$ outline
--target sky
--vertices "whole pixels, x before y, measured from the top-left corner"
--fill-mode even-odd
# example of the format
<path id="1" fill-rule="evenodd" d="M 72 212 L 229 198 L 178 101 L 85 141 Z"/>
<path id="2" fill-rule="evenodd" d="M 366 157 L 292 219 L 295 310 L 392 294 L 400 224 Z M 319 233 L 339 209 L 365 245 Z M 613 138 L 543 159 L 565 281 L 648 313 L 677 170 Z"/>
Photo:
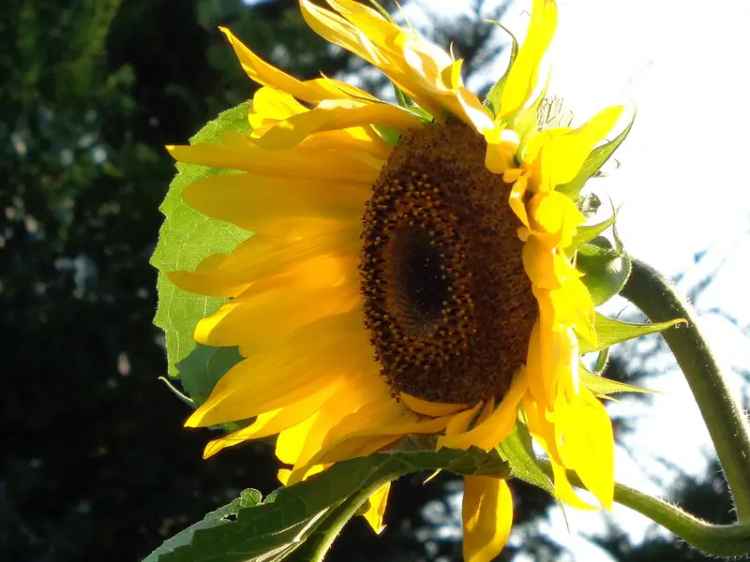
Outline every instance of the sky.
<path id="1" fill-rule="evenodd" d="M 723 364 L 730 366 L 749 365 L 748 336 L 717 315 L 706 313 L 715 306 L 735 316 L 742 327 L 750 325 L 750 303 L 745 295 L 745 280 L 750 270 L 750 180 L 740 172 L 747 157 L 750 114 L 746 108 L 750 79 L 746 70 L 746 55 L 750 50 L 750 3 L 743 0 L 722 0 L 710 2 L 663 0 L 652 2 L 645 0 L 561 0 L 559 34 L 553 61 L 555 88 L 576 108 L 591 108 L 586 114 L 611 101 L 633 102 L 638 110 L 636 125 L 618 155 L 622 167 L 599 181 L 620 207 L 619 232 L 629 252 L 671 276 L 684 272 L 688 282 L 722 262 L 713 285 L 696 304 L 707 339 Z M 688 471 L 697 472 L 705 468 L 705 454 L 712 451 L 708 435 L 681 374 L 676 371 L 654 380 L 652 386 L 661 392 L 649 408 L 639 407 L 639 430 L 627 443 L 646 458 L 664 454 Z M 618 451 L 618 479 L 658 493 L 625 451 Z M 614 511 L 614 522 L 636 534 L 645 532 L 644 519 L 622 508 Z M 595 527 L 589 516 L 569 515 L 573 530 L 569 541 L 577 552 L 584 547 L 572 535 Z M 607 555 L 592 552 L 588 560 L 608 560 Z M 741 383 L 737 376 L 729 381 L 738 393 Z M 646 463 L 647 473 L 659 472 L 653 463 Z M 695 262 L 696 253 L 708 252 L 700 264 Z M 676 439 L 676 429 L 685 438 Z"/>
<path id="2" fill-rule="evenodd" d="M 711 2 L 677 0 L 559 0 L 559 28 L 549 56 L 552 78 L 550 93 L 562 97 L 579 122 L 607 105 L 623 103 L 637 107 L 636 124 L 617 154 L 619 167 L 611 166 L 607 177 L 589 182 L 598 195 L 611 198 L 619 209 L 618 230 L 628 252 L 670 276 L 684 273 L 683 288 L 715 269 L 716 279 L 695 304 L 707 338 L 721 362 L 730 368 L 750 365 L 750 302 L 745 293 L 750 266 L 750 179 L 743 173 L 749 160 L 750 82 L 746 57 L 750 50 L 750 3 L 745 0 L 715 0 Z M 653 494 L 664 493 L 653 483 L 653 476 L 670 477 L 655 459 L 664 455 L 689 472 L 700 473 L 705 469 L 707 456 L 713 454 L 709 438 L 686 383 L 669 357 L 659 359 L 670 372 L 649 381 L 658 394 L 651 405 L 616 404 L 612 411 L 636 412 L 639 428 L 625 443 L 640 456 L 637 462 L 623 449 L 617 451 L 617 480 Z M 560 510 L 553 511 L 545 530 L 570 551 L 572 559 L 593 562 L 612 560 L 583 537 L 605 530 L 603 515 L 567 510 L 567 524 Z M 609 519 L 638 539 L 650 530 L 649 521 L 625 508 L 617 506 Z M 521 39 L 528 23 L 530 0 L 515 0 L 502 21 Z M 466 11 L 469 2 L 446 0 L 414 0 L 411 6 L 446 14 Z M 496 66 L 486 71 L 495 77 L 501 75 L 507 60 L 500 56 Z M 743 391 L 741 378 L 733 375 L 729 383 L 738 394 Z M 718 309 L 734 316 L 739 328 L 714 311 Z M 621 312 L 626 303 L 616 300 L 607 311 Z M 675 439 L 676 427 L 683 439 Z"/>

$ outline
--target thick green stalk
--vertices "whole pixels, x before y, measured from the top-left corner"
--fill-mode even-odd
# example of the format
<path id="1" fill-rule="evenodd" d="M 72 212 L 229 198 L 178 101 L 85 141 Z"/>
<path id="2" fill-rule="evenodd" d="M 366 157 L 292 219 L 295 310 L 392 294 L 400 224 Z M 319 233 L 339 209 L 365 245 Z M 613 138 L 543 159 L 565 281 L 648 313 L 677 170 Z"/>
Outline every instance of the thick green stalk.
<path id="1" fill-rule="evenodd" d="M 747 555 L 750 551 L 750 523 L 737 523 L 729 525 L 719 525 L 706 522 L 661 499 L 653 497 L 621 484 L 615 484 L 614 498 L 616 502 L 626 506 L 640 513 L 669 530 L 692 546 L 709 555 L 728 557 Z M 575 472 L 567 471 L 569 480 L 578 487 L 585 488 Z M 537 460 L 547 474 L 551 476 L 551 466 L 548 460 Z"/>
<path id="2" fill-rule="evenodd" d="M 697 325 L 695 315 L 690 305 L 679 296 L 666 279 L 649 266 L 634 259 L 632 273 L 622 292 L 623 296 L 637 306 L 654 322 L 683 318 L 689 323 L 671 328 L 662 333 L 672 351 L 692 391 L 708 429 L 731 491 L 739 522 L 750 523 L 750 429 L 747 418 L 730 392 L 717 362 L 707 345 Z"/>

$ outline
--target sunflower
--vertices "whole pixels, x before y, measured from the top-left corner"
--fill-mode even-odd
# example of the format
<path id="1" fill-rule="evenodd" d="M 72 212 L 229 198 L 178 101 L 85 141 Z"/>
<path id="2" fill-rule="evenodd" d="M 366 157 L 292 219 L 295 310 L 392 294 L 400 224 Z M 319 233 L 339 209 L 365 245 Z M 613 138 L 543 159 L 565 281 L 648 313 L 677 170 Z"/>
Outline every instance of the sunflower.
<path id="1" fill-rule="evenodd" d="M 613 440 L 611 423 L 602 404 L 579 379 L 580 341 L 596 342 L 594 304 L 575 262 L 576 235 L 585 218 L 573 199 L 557 189 L 576 178 L 590 153 L 618 121 L 622 107 L 606 108 L 580 127 L 543 127 L 538 123 L 544 95 L 537 91 L 540 65 L 557 23 L 554 0 L 534 0 L 527 37 L 485 105 L 462 84 L 461 61 L 371 8 L 351 0 L 328 0 L 328 7 L 300 0 L 303 17 L 314 31 L 379 68 L 395 84 L 403 104 L 388 104 L 358 88 L 328 77 L 300 81 L 265 62 L 223 28 L 247 76 L 261 85 L 253 97 L 248 116 L 251 134 L 228 133 L 218 143 L 167 147 L 178 161 L 237 171 L 212 175 L 190 185 L 183 194 L 188 204 L 203 213 L 253 231 L 254 235 L 230 253 L 210 256 L 193 271 L 170 272 L 170 280 L 190 292 L 229 298 L 223 306 L 197 324 L 194 339 L 208 346 L 238 346 L 243 359 L 219 380 L 208 399 L 187 419 L 186 426 L 199 427 L 244 420 L 247 426 L 207 443 L 205 458 L 247 440 L 277 435 L 276 455 L 287 467 L 278 472 L 283 484 L 295 483 L 335 462 L 376 452 L 411 434 L 435 435 L 437 447 L 494 449 L 522 422 L 547 454 L 553 469 L 556 496 L 577 507 L 588 505 L 574 493 L 565 472 L 572 470 L 603 507 L 611 506 L 613 495 Z M 511 495 L 504 479 L 467 475 L 463 503 L 464 557 L 472 561 L 490 560 L 501 550 L 509 535 L 513 511 Z M 365 517 L 379 532 L 388 494 L 387 484 L 373 494 Z"/>

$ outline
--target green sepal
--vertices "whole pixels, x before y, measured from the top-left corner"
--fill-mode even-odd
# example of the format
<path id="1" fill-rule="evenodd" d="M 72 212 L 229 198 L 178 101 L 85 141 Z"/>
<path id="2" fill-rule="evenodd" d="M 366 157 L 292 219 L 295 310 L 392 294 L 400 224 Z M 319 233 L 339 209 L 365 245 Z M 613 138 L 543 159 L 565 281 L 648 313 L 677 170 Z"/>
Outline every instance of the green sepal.
<path id="1" fill-rule="evenodd" d="M 615 224 L 616 216 L 614 213 L 611 217 L 599 223 L 592 225 L 579 226 L 576 230 L 576 234 L 573 238 L 571 245 L 571 249 L 577 249 L 584 244 L 590 242 L 601 235 L 606 230 L 611 226 Z"/>
<path id="2" fill-rule="evenodd" d="M 500 113 L 500 103 L 505 82 L 512 66 L 517 56 L 519 48 L 519 44 L 514 34 L 509 29 L 499 22 L 494 20 L 485 20 L 496 25 L 511 37 L 511 51 L 508 65 L 504 73 L 493 85 L 488 92 L 483 104 L 492 111 L 494 117 Z"/>
<path id="3" fill-rule="evenodd" d="M 158 243 L 149 263 L 159 271 L 157 283 L 158 303 L 154 324 L 163 329 L 165 334 L 169 376 L 180 377 L 178 363 L 187 357 L 196 347 L 193 337 L 193 330 L 198 320 L 214 312 L 226 299 L 193 294 L 179 288 L 170 281 L 165 272 L 181 270 L 192 270 L 205 258 L 213 254 L 231 252 L 237 244 L 250 236 L 249 232 L 229 223 L 205 216 L 186 204 L 182 198 L 183 190 L 192 183 L 211 175 L 228 171 L 192 164 L 177 163 L 177 172 L 159 209 L 165 217 L 160 229 Z M 244 103 L 223 112 L 214 120 L 208 123 L 190 140 L 191 144 L 217 142 L 227 131 L 249 133 L 250 129 L 247 119 L 248 103 Z"/>
<path id="4" fill-rule="evenodd" d="M 609 361 L 610 349 L 609 347 L 600 351 L 597 355 L 593 368 L 593 374 L 599 374 L 603 373 L 607 366 Z"/>
<path id="5" fill-rule="evenodd" d="M 596 395 L 600 397 L 607 396 L 612 394 L 628 392 L 637 393 L 654 393 L 655 391 L 606 378 L 600 375 L 594 374 L 582 369 L 581 368 L 580 378 L 583 385 Z"/>
<path id="6" fill-rule="evenodd" d="M 669 328 L 682 323 L 686 323 L 685 319 L 676 319 L 663 322 L 642 324 L 625 322 L 607 317 L 597 313 L 594 325 L 597 337 L 596 343 L 589 342 L 583 339 L 579 341 L 581 353 L 585 353 L 599 351 L 618 343 L 642 336 L 663 331 Z"/>
<path id="7" fill-rule="evenodd" d="M 176 365 L 180 374 L 180 381 L 183 388 L 192 400 L 196 408 L 202 404 L 207 399 L 216 383 L 233 366 L 242 360 L 238 347 L 211 347 L 197 344 L 194 350 Z"/>
<path id="8" fill-rule="evenodd" d="M 374 124 L 372 126 L 375 131 L 382 140 L 387 144 L 393 146 L 397 145 L 400 139 L 401 134 L 399 130 L 392 127 Z"/>
<path id="9" fill-rule="evenodd" d="M 590 293 L 595 306 L 602 304 L 620 292 L 629 278 L 632 268 L 630 257 L 620 249 L 613 249 L 610 243 L 606 238 L 599 236 L 589 242 L 585 242 L 578 247 L 578 254 L 575 267 L 584 274 L 582 280 L 587 287 Z"/>
<path id="10" fill-rule="evenodd" d="M 593 149 L 578 173 L 575 178 L 568 183 L 559 186 L 555 189 L 573 199 L 577 199 L 583 187 L 590 177 L 597 173 L 628 135 L 634 123 L 636 112 L 633 110 L 630 120 L 627 125 L 615 138 L 608 142 Z"/>
<path id="11" fill-rule="evenodd" d="M 525 425 L 517 422 L 514 431 L 497 447 L 501 457 L 507 461 L 510 466 L 511 476 L 522 480 L 546 491 L 554 496 L 554 485 L 549 477 L 540 466 L 533 450 L 531 437 Z"/>
<path id="12" fill-rule="evenodd" d="M 445 469 L 464 475 L 488 475 L 506 478 L 511 470 L 495 451 L 487 453 L 476 448 L 465 451 L 442 449 L 438 451 L 399 451 L 379 453 L 338 463 L 323 472 L 297 484 L 277 489 L 261 503 L 239 508 L 235 502 L 210 514 L 202 521 L 168 540 L 148 556 L 144 562 L 204 562 L 277 561 L 285 559 L 314 535 L 323 532 L 341 512 L 337 511 L 348 501 L 361 498 L 362 491 L 373 490 L 383 484 L 409 473 Z M 352 515 L 358 512 L 355 505 Z"/>

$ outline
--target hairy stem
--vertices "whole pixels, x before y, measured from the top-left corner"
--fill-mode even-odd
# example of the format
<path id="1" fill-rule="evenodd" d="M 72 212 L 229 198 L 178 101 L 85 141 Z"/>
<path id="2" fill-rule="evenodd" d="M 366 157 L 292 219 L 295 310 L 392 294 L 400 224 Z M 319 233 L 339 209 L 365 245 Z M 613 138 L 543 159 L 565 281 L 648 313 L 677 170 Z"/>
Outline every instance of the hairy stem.
<path id="1" fill-rule="evenodd" d="M 633 270 L 621 294 L 638 307 L 654 322 L 683 318 L 688 322 L 687 326 L 672 327 L 662 333 L 673 353 L 692 391 L 709 431 L 730 488 L 739 521 L 750 523 L 750 429 L 747 418 L 730 392 L 718 363 L 708 347 L 697 325 L 693 308 L 679 296 L 669 282 L 651 267 L 633 259 Z"/>
<path id="2" fill-rule="evenodd" d="M 653 497 L 616 482 L 614 496 L 615 501 L 640 513 L 669 530 L 695 548 L 709 555 L 729 557 L 750 554 L 750 523 L 737 523 L 729 525 L 719 525 L 706 522 L 661 499 Z M 567 476 L 573 485 L 586 489 L 575 472 L 568 471 Z M 548 460 L 537 459 L 538 463 L 548 475 L 552 476 L 552 468 Z"/>

